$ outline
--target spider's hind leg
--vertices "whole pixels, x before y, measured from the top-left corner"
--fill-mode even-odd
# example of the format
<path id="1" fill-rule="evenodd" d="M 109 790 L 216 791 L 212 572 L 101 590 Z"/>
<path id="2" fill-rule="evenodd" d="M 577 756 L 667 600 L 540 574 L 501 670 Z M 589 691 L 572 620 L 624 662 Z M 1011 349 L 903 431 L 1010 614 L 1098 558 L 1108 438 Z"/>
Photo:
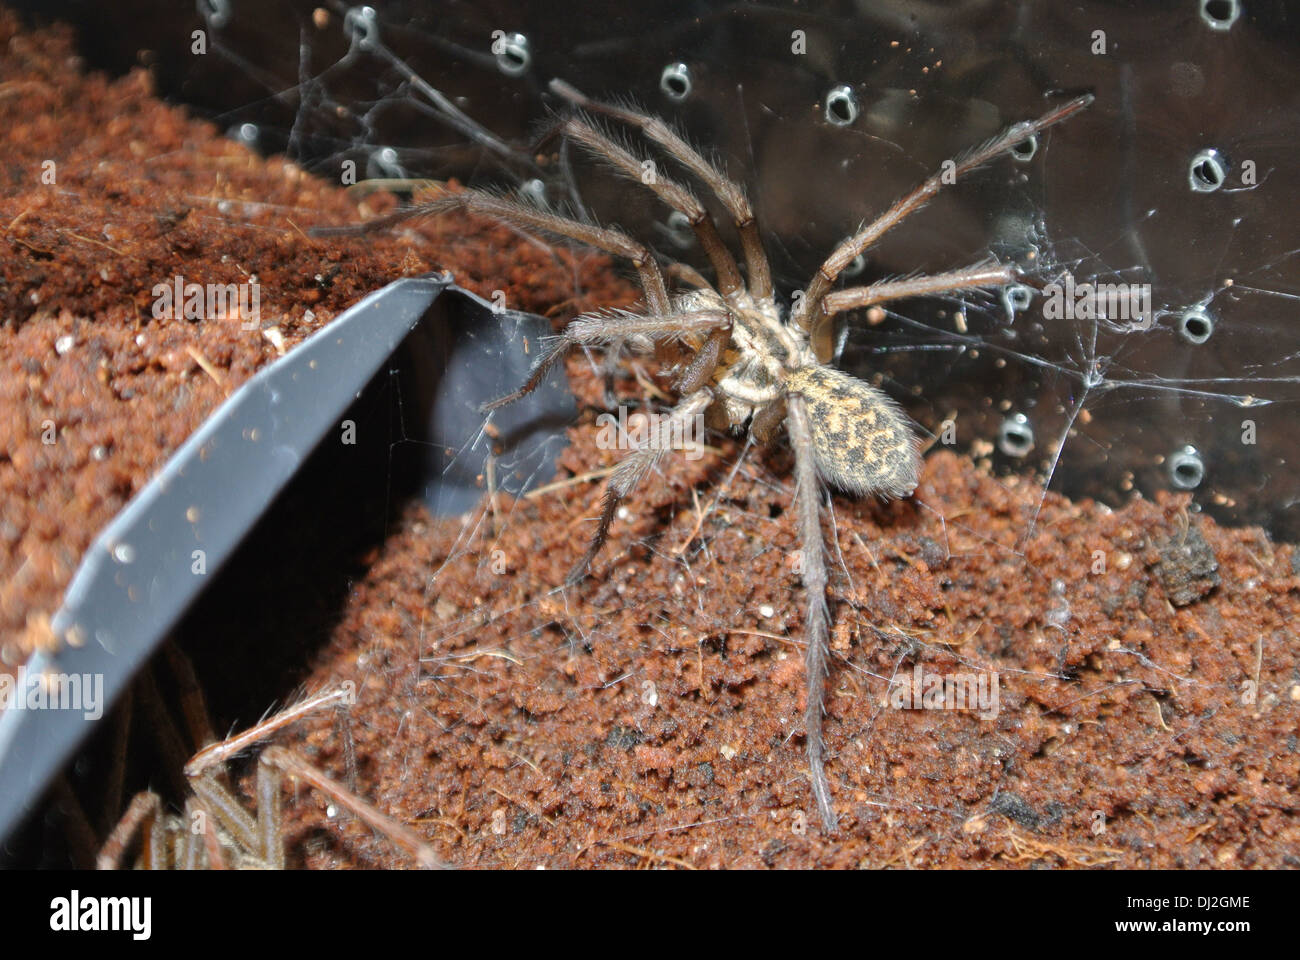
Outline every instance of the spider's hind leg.
<path id="1" fill-rule="evenodd" d="M 149 790 L 137 794 L 102 846 L 96 858 L 96 867 L 100 870 L 120 869 L 123 865 L 127 854 L 137 836 L 143 834 L 144 840 L 142 859 L 147 869 L 163 869 L 167 863 L 166 846 L 167 840 L 163 820 L 161 797 Z"/>
<path id="2" fill-rule="evenodd" d="M 807 595 L 805 617 L 807 696 L 805 719 L 806 748 L 811 786 L 824 829 L 829 833 L 836 828 L 837 818 L 831 803 L 830 790 L 824 767 L 824 746 L 822 730 L 829 629 L 829 611 L 826 599 L 827 578 L 820 520 L 820 487 L 808 406 L 803 396 L 792 394 L 787 399 L 789 434 L 796 457 L 796 487 L 795 496 L 802 562 L 802 577 Z"/>
<path id="3" fill-rule="evenodd" d="M 820 516 L 821 478 L 858 495 L 873 493 L 895 496 L 909 495 L 917 484 L 920 463 L 915 438 L 903 413 L 888 396 L 873 387 L 838 370 L 818 364 L 807 364 L 786 373 L 786 423 L 796 459 L 796 503 L 804 585 L 807 595 L 805 622 L 807 691 L 806 738 L 811 784 L 824 828 L 830 833 L 837 824 L 825 771 L 822 732 L 824 687 L 827 673 L 829 614 L 826 598 L 828 579 L 824 558 Z"/>

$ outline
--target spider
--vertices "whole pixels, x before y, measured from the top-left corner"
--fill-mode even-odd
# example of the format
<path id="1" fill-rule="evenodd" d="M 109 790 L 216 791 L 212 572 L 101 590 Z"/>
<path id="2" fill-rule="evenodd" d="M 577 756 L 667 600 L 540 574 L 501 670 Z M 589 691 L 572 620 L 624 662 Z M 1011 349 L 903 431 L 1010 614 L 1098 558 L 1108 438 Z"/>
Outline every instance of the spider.
<path id="1" fill-rule="evenodd" d="M 987 262 L 940 274 L 915 276 L 833 291 L 834 282 L 855 258 L 956 179 L 1091 104 L 1092 95 L 1076 97 L 1030 122 L 1019 123 L 949 163 L 836 248 L 787 307 L 777 299 L 755 216 L 743 189 L 662 120 L 630 108 L 594 101 L 563 81 L 553 79 L 548 88 L 575 109 L 557 122 L 556 130 L 626 177 L 641 183 L 688 220 L 714 272 L 713 284 L 687 265 L 674 264 L 669 270 L 695 288 L 672 296 L 652 250 L 620 230 L 569 219 L 513 199 L 472 189 L 439 197 L 363 225 L 366 230 L 458 209 L 573 240 L 629 260 L 638 272 L 645 312 L 607 311 L 576 317 L 543 351 L 521 388 L 484 406 L 489 412 L 523 397 L 538 386 L 547 370 L 573 347 L 685 343 L 689 354 L 674 368 L 679 404 L 651 427 L 609 477 L 595 534 L 566 583 L 580 581 L 604 544 L 618 506 L 699 414 L 712 426 L 745 432 L 760 443 L 774 442 L 783 423 L 795 455 L 796 511 L 805 591 L 806 697 L 805 732 L 809 779 L 822 825 L 829 834 L 837 824 L 825 767 L 822 725 L 830 620 L 820 518 L 821 480 L 854 495 L 908 496 L 918 483 L 919 457 L 914 433 L 899 407 L 883 392 L 827 364 L 814 348 L 828 320 L 841 312 L 914 296 L 1004 286 L 1019 277 L 1013 266 Z M 745 276 L 697 196 L 601 129 L 593 114 L 636 129 L 710 189 L 733 219 L 745 263 Z"/>

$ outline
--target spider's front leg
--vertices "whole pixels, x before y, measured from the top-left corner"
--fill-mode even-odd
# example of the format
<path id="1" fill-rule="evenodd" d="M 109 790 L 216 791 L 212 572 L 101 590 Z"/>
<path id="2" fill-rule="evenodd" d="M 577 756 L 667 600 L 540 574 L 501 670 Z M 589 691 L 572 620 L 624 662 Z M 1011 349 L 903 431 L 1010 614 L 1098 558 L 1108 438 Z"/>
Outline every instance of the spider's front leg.
<path id="1" fill-rule="evenodd" d="M 1058 106 L 1036 120 L 1013 125 L 988 142 L 953 161 L 896 202 L 887 210 L 837 247 L 814 275 L 793 313 L 792 322 L 809 333 L 819 320 L 822 301 L 829 294 L 835 281 L 853 260 L 888 232 L 922 207 L 946 185 L 1038 133 L 1088 107 L 1093 101 L 1092 95 L 1084 95 Z M 984 285 L 955 282 L 946 288 L 953 289 Z M 854 304 L 841 300 L 840 310 Z"/>

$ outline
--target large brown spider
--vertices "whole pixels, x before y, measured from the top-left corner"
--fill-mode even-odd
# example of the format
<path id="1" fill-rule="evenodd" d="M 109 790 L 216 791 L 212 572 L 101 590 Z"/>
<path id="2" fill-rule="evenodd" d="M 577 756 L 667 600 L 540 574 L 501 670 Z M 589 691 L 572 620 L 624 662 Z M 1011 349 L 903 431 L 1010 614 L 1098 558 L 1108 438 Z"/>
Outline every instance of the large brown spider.
<path id="1" fill-rule="evenodd" d="M 705 415 L 713 426 L 748 432 L 761 443 L 771 442 L 784 421 L 795 455 L 797 520 L 802 552 L 802 575 L 807 594 L 805 617 L 807 693 L 806 746 L 811 784 L 824 829 L 832 832 L 836 823 L 823 758 L 822 720 L 829 623 L 819 509 L 819 477 L 850 493 L 902 497 L 917 486 L 919 460 L 914 434 L 895 403 L 879 390 L 826 364 L 813 350 L 814 337 L 836 313 L 908 297 L 1006 285 L 1017 278 L 1015 267 L 985 262 L 959 270 L 832 291 L 832 284 L 857 256 L 958 177 L 1088 106 L 1093 98 L 1086 94 L 1053 109 L 1035 121 L 1019 123 L 944 167 L 835 249 L 802 292 L 795 292 L 788 310 L 777 301 L 755 218 L 744 191 L 661 120 L 628 108 L 594 102 L 566 83 L 554 79 L 549 89 L 578 109 L 558 123 L 558 130 L 630 179 L 643 183 L 670 207 L 686 216 L 713 268 L 714 285 L 682 264 L 671 269 L 696 288 L 672 297 L 651 249 L 620 231 L 571 220 L 507 198 L 472 190 L 449 194 L 367 224 L 367 229 L 462 208 L 522 227 L 562 236 L 629 259 L 637 269 L 645 299 L 645 313 L 604 312 L 576 317 L 539 357 L 527 381 L 516 391 L 487 405 L 491 411 L 534 391 L 547 370 L 573 346 L 684 342 L 691 354 L 676 369 L 676 389 L 681 399 L 669 416 L 658 420 L 609 477 L 597 530 L 587 551 L 569 576 L 570 584 L 583 576 L 604 543 L 618 506 L 697 415 Z M 684 186 L 655 172 L 655 167 L 601 131 L 587 115 L 593 112 L 634 127 L 712 190 L 735 221 L 746 265 L 745 279 L 700 201 Z"/>

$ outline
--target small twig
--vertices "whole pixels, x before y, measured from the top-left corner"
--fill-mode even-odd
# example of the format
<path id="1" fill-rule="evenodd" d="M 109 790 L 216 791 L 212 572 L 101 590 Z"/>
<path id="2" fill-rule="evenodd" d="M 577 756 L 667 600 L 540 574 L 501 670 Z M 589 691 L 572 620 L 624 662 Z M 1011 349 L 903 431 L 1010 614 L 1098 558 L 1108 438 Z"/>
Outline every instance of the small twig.
<path id="1" fill-rule="evenodd" d="M 224 388 L 224 382 L 218 369 L 213 366 L 196 348 L 191 345 L 187 345 L 186 350 L 199 366 L 206 373 L 215 381 L 217 385 Z"/>
<path id="2" fill-rule="evenodd" d="M 119 256 L 127 256 L 124 252 L 102 241 L 82 236 L 70 230 L 62 229 L 60 232 L 79 240 L 97 245 L 109 250 Z"/>
<path id="3" fill-rule="evenodd" d="M 682 859 L 642 848 L 637 847 L 615 840 L 597 840 L 591 845 L 604 845 L 648 860 L 672 864 L 693 871 L 697 869 L 694 865 Z"/>
<path id="4" fill-rule="evenodd" d="M 604 467 L 536 488 L 524 495 L 526 499 L 535 499 L 552 492 L 589 481 L 602 479 L 615 471 L 619 464 Z"/>

